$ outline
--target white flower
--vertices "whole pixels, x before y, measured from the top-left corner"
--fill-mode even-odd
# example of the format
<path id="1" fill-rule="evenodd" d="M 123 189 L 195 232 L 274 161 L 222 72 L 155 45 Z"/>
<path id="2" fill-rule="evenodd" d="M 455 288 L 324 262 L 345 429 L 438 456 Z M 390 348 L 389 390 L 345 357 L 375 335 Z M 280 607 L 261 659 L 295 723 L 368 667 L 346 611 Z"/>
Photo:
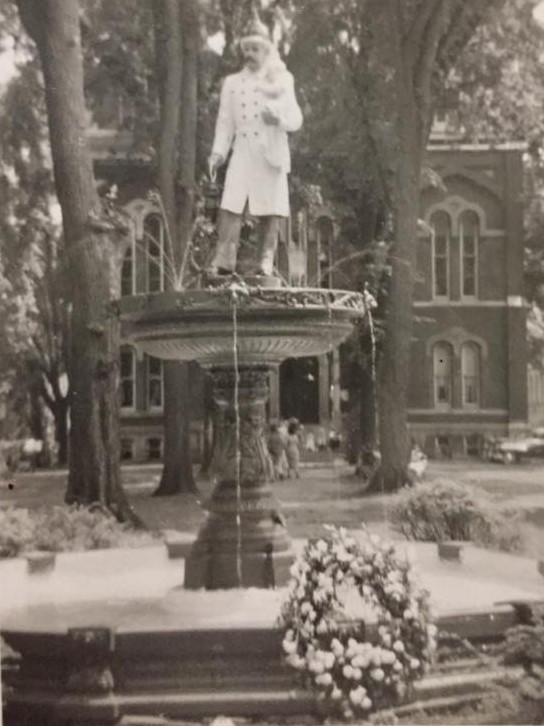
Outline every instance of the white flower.
<path id="1" fill-rule="evenodd" d="M 331 645 L 331 649 L 333 653 L 336 657 L 343 655 L 344 652 L 344 648 L 342 644 L 337 638 L 333 638 L 330 645 Z"/>
<path id="2" fill-rule="evenodd" d="M 397 639 L 393 645 L 393 650 L 398 653 L 400 653 L 404 652 L 404 645 L 402 641 Z"/>
<path id="3" fill-rule="evenodd" d="M 322 539 L 319 539 L 315 545 L 318 552 L 322 553 L 326 553 L 328 550 L 328 546 L 326 541 Z"/>
<path id="4" fill-rule="evenodd" d="M 351 663 L 353 667 L 366 669 L 369 664 L 369 659 L 364 655 L 359 653 L 352 659 Z"/>
<path id="5" fill-rule="evenodd" d="M 406 620 L 411 620 L 415 618 L 415 613 L 410 609 L 406 609 L 403 614 L 403 618 Z"/>
<path id="6" fill-rule="evenodd" d="M 331 685 L 332 681 L 332 677 L 330 673 L 324 673 L 316 675 L 315 680 L 316 684 L 324 686 L 328 686 Z"/>
<path id="7" fill-rule="evenodd" d="M 434 624 L 429 624 L 427 627 L 427 632 L 430 637 L 436 637 L 438 630 L 437 626 Z"/>
<path id="8" fill-rule="evenodd" d="M 331 652 L 326 652 L 324 656 L 323 661 L 327 670 L 330 670 L 334 665 L 336 659 L 335 658 L 334 654 Z"/>
<path id="9" fill-rule="evenodd" d="M 354 669 L 349 665 L 345 665 L 343 668 L 343 673 L 344 677 L 348 679 L 352 678 Z"/>
<path id="10" fill-rule="evenodd" d="M 384 671 L 380 668 L 375 668 L 370 671 L 370 675 L 372 679 L 378 682 L 380 682 L 384 679 L 385 675 Z"/>
<path id="11" fill-rule="evenodd" d="M 300 610 L 301 614 L 306 615 L 304 614 L 309 614 L 313 609 L 311 605 L 308 601 L 304 601 L 306 602 L 303 602 L 300 608 Z"/>
<path id="12" fill-rule="evenodd" d="M 353 668 L 352 679 L 356 681 L 362 680 L 361 679 L 363 675 L 363 671 L 359 667 L 355 667 Z"/>
<path id="13" fill-rule="evenodd" d="M 390 650 L 382 650 L 381 655 L 381 657 L 382 663 L 390 665 L 394 663 L 396 659 L 395 653 Z"/>
<path id="14" fill-rule="evenodd" d="M 372 705 L 372 702 L 370 698 L 366 697 L 367 698 L 364 698 L 361 704 L 362 709 L 367 710 L 371 709 Z"/>
<path id="15" fill-rule="evenodd" d="M 372 664 L 376 666 L 380 666 L 382 662 L 381 653 L 381 649 L 379 648 L 374 648 L 371 655 L 371 660 Z"/>
<path id="16" fill-rule="evenodd" d="M 410 667 L 415 670 L 415 669 L 419 668 L 420 664 L 420 660 L 416 658 L 411 658 L 410 661 Z"/>
<path id="17" fill-rule="evenodd" d="M 317 623 L 316 629 L 316 633 L 320 634 L 324 634 L 328 632 L 328 627 L 326 621 L 322 618 L 318 624 Z"/>
<path id="18" fill-rule="evenodd" d="M 387 647 L 390 647 L 391 645 L 392 640 L 390 634 L 384 634 L 381 639 L 383 644 Z"/>
<path id="19" fill-rule="evenodd" d="M 402 671 L 404 667 L 400 661 L 396 661 L 393 666 L 394 671 L 399 672 L 401 672 Z"/>
<path id="20" fill-rule="evenodd" d="M 365 698 L 366 694 L 366 690 L 361 686 L 360 686 L 355 689 L 351 690 L 349 696 L 350 700 L 353 705 L 362 705 L 362 703 Z"/>
<path id="21" fill-rule="evenodd" d="M 297 578 L 299 574 L 299 563 L 295 562 L 291 565 L 289 572 L 292 578 Z"/>
<path id="22" fill-rule="evenodd" d="M 306 663 L 305 659 L 300 656 L 296 653 L 288 656 L 287 661 L 290 665 L 299 670 L 306 670 Z"/>
<path id="23" fill-rule="evenodd" d="M 342 697 L 342 691 L 336 687 L 331 691 L 330 697 L 334 700 L 340 700 Z"/>
<path id="24" fill-rule="evenodd" d="M 284 639 L 283 642 L 283 649 L 286 654 L 290 654 L 294 653 L 297 649 L 297 644 L 295 641 Z"/>
<path id="25" fill-rule="evenodd" d="M 320 674 L 325 672 L 325 667 L 324 663 L 320 660 L 316 658 L 316 659 L 311 660 L 308 666 L 309 670 L 317 674 Z"/>

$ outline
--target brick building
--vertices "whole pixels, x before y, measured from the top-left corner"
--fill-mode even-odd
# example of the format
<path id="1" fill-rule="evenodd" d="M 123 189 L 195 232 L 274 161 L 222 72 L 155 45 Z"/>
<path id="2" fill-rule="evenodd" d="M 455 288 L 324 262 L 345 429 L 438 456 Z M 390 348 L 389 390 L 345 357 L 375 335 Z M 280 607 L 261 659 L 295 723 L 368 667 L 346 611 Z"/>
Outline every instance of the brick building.
<path id="1" fill-rule="evenodd" d="M 452 144 L 445 143 L 429 145 L 428 162 L 442 179 L 447 192 L 427 188 L 422 194 L 420 214 L 426 225 L 418 241 L 418 265 L 414 307 L 415 329 L 411 362 L 409 397 L 409 422 L 413 434 L 429 454 L 473 454 L 480 450 L 483 434 L 512 435 L 526 430 L 528 418 L 526 328 L 526 305 L 523 298 L 522 147 L 514 144 L 498 146 Z"/>

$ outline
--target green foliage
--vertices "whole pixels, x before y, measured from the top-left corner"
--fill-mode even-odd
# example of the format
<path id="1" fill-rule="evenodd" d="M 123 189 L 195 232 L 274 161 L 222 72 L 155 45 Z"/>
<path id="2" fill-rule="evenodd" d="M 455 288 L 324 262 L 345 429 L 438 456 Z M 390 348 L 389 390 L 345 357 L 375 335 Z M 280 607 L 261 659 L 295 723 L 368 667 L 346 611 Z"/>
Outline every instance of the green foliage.
<path id="1" fill-rule="evenodd" d="M 393 527 L 409 540 L 438 542 L 447 541 L 472 541 L 483 546 L 508 551 L 518 550 L 521 545 L 521 536 L 518 518 L 514 515 L 507 516 L 494 508 L 484 497 L 478 496 L 471 488 L 446 480 L 441 480 L 431 483 L 419 483 L 413 487 L 403 489 L 393 507 L 392 514 Z"/>
<path id="2" fill-rule="evenodd" d="M 503 657 L 506 664 L 520 665 L 530 672 L 534 672 L 535 668 L 544 675 L 544 640 L 544 619 L 541 617 L 537 617 L 535 623 L 530 625 L 519 625 L 509 629 L 506 635 L 506 639 L 503 648 Z"/>
<path id="3" fill-rule="evenodd" d="M 120 547 L 135 547 L 153 543 L 152 535 L 138 533 L 125 524 L 120 524 L 116 519 L 101 508 L 70 506 L 57 506 L 46 511 L 30 512 L 26 509 L 8 508 L 0 510 L 0 557 L 16 557 L 28 551 L 37 550 L 55 552 L 82 551 Z"/>
<path id="4" fill-rule="evenodd" d="M 15 557 L 23 551 L 32 549 L 32 543 L 35 532 L 35 520 L 31 514 L 25 509 L 8 508 L 6 509 L 0 509 L 0 557 Z"/>

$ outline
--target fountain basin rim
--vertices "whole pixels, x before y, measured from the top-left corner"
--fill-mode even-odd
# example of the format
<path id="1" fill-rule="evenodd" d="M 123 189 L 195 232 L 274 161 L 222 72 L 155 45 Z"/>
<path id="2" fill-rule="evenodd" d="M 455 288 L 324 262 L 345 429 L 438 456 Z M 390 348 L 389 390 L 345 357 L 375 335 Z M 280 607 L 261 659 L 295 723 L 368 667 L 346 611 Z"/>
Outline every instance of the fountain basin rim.
<path id="1" fill-rule="evenodd" d="M 185 316 L 190 313 L 200 313 L 215 316 L 232 311 L 235 306 L 238 313 L 242 317 L 260 312 L 268 315 L 282 311 L 321 311 L 325 313 L 339 311 L 361 318 L 366 316 L 368 308 L 363 294 L 351 291 L 316 288 L 271 288 L 230 286 L 193 290 L 144 293 L 124 297 L 114 302 L 115 309 L 124 321 L 134 321 L 157 313 L 163 317 L 167 310 Z"/>

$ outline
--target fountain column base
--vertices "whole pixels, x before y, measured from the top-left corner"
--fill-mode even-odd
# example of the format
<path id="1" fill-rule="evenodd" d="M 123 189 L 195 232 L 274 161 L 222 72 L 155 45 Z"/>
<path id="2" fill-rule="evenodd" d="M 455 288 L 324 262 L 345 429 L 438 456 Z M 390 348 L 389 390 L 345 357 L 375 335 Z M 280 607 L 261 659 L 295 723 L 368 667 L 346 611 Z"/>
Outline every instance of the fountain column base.
<path id="1" fill-rule="evenodd" d="M 212 589 L 244 587 L 270 588 L 286 584 L 294 555 L 278 501 L 273 493 L 271 483 L 272 465 L 264 438 L 265 406 L 268 395 L 268 367 L 243 367 L 237 372 L 233 367 L 212 369 L 214 403 L 216 407 L 215 438 L 211 470 L 218 483 L 207 506 L 209 513 L 185 563 L 185 587 L 189 589 L 205 588 Z"/>

